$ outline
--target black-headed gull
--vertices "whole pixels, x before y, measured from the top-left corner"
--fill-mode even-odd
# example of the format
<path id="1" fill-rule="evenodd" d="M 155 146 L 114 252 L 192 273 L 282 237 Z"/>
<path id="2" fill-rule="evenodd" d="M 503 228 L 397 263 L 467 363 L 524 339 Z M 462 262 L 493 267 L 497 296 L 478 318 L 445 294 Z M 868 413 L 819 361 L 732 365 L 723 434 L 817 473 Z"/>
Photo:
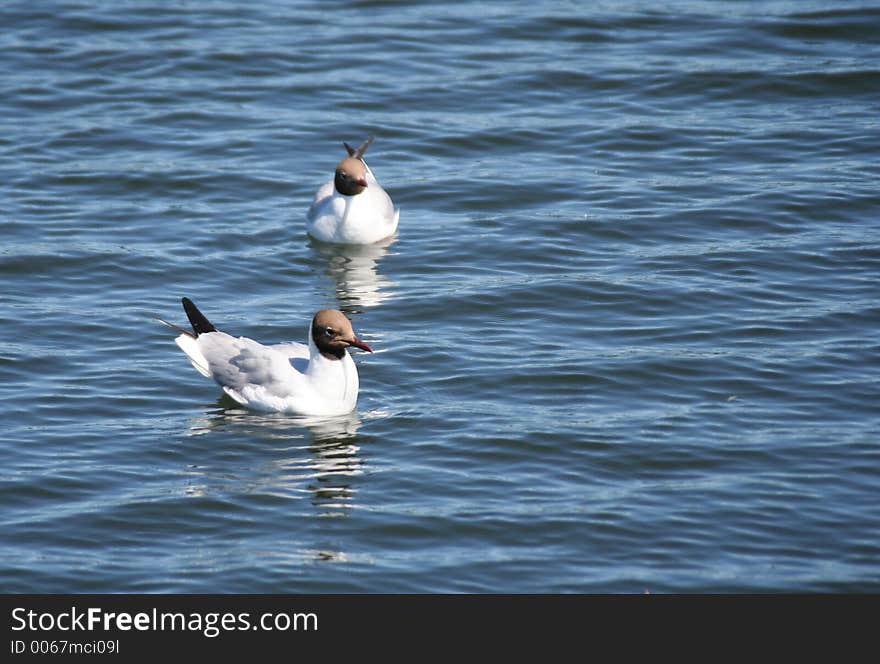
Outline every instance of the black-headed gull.
<path id="1" fill-rule="evenodd" d="M 342 244 L 370 244 L 389 237 L 394 234 L 398 227 L 399 213 L 388 194 L 381 186 L 363 159 L 363 155 L 374 139 L 373 135 L 355 150 L 348 143 L 343 143 L 349 155 L 338 164 L 334 178 L 319 189 L 307 213 L 308 233 L 316 239 L 324 242 Z"/>
<path id="2" fill-rule="evenodd" d="M 273 411 L 316 416 L 331 416 L 349 413 L 355 408 L 359 389 L 358 371 L 347 350 L 352 346 L 372 353 L 372 348 L 357 337 L 348 318 L 339 310 L 325 309 L 316 313 L 311 323 L 307 345 L 299 343 L 285 343 L 266 346 L 246 337 L 234 337 L 217 329 L 187 297 L 181 302 L 194 331 L 189 331 L 161 319 L 157 320 L 181 333 L 175 341 L 201 374 L 216 381 L 230 397 L 243 406 L 262 411 Z"/>

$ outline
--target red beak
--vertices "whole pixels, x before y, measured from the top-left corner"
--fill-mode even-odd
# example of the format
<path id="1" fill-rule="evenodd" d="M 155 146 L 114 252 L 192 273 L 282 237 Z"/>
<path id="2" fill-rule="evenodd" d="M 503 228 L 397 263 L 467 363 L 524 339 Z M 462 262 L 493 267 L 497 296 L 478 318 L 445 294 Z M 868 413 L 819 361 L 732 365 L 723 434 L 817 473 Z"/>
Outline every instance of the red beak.
<path id="1" fill-rule="evenodd" d="M 367 187 L 367 183 L 365 179 L 363 178 L 362 178 L 357 181 L 357 184 L 363 187 Z"/>
<path id="2" fill-rule="evenodd" d="M 347 340 L 350 346 L 356 347 L 362 350 L 372 353 L 373 349 L 367 344 L 356 337 L 350 340 Z"/>

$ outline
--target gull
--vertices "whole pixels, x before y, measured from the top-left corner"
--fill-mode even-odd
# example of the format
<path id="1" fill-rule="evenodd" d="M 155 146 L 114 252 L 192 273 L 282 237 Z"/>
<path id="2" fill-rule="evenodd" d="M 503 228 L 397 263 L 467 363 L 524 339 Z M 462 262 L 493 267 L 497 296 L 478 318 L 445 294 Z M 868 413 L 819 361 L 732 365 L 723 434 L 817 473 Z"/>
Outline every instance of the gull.
<path id="1" fill-rule="evenodd" d="M 359 388 L 358 369 L 347 351 L 353 347 L 372 353 L 372 348 L 357 337 L 348 318 L 339 310 L 323 309 L 315 314 L 310 325 L 307 344 L 293 342 L 265 345 L 246 337 L 235 337 L 218 330 L 204 315 L 189 298 L 183 297 L 182 305 L 192 327 L 191 332 L 161 319 L 156 320 L 179 332 L 175 341 L 199 373 L 217 382 L 226 394 L 241 405 L 259 411 L 280 412 L 311 416 L 333 416 L 347 414 L 355 409 Z"/>
<path id="2" fill-rule="evenodd" d="M 399 212 L 364 160 L 363 155 L 375 137 L 371 136 L 355 150 L 347 142 L 343 144 L 349 156 L 341 161 L 336 168 L 334 179 L 324 184 L 318 191 L 307 213 L 308 234 L 319 241 L 340 244 L 371 244 L 389 237 L 395 233 L 398 226 Z"/>

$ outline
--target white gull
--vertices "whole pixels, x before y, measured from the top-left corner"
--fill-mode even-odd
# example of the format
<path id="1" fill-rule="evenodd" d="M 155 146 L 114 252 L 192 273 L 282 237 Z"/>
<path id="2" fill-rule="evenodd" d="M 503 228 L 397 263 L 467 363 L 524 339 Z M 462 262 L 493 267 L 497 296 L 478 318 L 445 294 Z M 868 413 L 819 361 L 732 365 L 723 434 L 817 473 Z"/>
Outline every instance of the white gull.
<path id="1" fill-rule="evenodd" d="M 291 343 L 264 345 L 246 337 L 234 337 L 217 329 L 187 297 L 181 301 L 193 329 L 191 332 L 161 319 L 155 319 L 181 333 L 175 341 L 201 374 L 216 381 L 227 395 L 243 406 L 257 410 L 316 416 L 334 416 L 348 413 L 355 409 L 359 388 L 358 370 L 347 351 L 352 346 L 372 353 L 372 348 L 357 337 L 348 318 L 339 310 L 325 309 L 316 313 L 310 325 L 307 344 Z"/>
<path id="2" fill-rule="evenodd" d="M 307 213 L 309 235 L 322 242 L 341 244 L 371 244 L 389 237 L 397 231 L 400 211 L 394 206 L 391 198 L 381 186 L 362 156 L 375 138 L 371 136 L 356 150 L 346 143 L 343 143 L 349 155 L 337 165 L 334 178 L 319 189 Z"/>

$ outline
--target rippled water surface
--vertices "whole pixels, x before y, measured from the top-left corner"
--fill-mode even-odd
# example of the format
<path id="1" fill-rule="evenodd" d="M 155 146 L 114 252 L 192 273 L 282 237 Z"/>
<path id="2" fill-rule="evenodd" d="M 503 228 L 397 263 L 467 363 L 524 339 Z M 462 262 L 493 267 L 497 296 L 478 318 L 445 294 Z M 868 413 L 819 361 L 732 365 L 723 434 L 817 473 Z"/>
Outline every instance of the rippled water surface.
<path id="1" fill-rule="evenodd" d="M 874 2 L 547 2 L 431 3 L 144 2 L 7 2 L 0 5 L 0 228 L 0 397 L 0 589 L 9 592 L 880 592 L 880 30 L 880 5 Z M 220 329 L 269 342 L 302 341 L 317 308 L 341 307 L 377 352 L 355 354 L 362 386 L 357 412 L 325 422 L 242 411 L 193 370 L 154 315 L 184 324 L 180 296 L 190 296 Z M 401 209 L 400 234 L 390 243 L 355 250 L 314 244 L 305 235 L 305 210 L 344 150 L 374 132 L 368 162 Z"/>

